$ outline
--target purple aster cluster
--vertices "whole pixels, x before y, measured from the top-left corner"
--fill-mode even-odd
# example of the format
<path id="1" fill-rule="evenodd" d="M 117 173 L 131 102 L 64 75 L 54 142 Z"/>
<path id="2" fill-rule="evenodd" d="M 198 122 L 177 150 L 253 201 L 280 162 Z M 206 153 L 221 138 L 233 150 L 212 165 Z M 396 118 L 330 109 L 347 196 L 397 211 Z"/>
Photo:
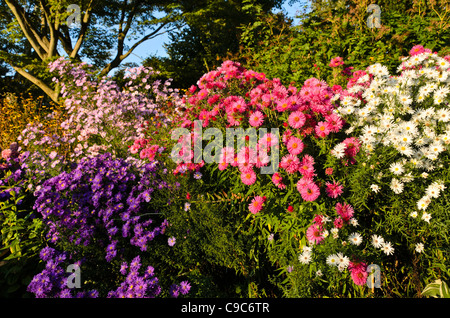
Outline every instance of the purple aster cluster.
<path id="1" fill-rule="evenodd" d="M 40 257 L 46 264 L 44 270 L 38 274 L 34 276 L 27 288 L 28 291 L 32 293 L 38 298 L 58 297 L 61 298 L 94 298 L 98 297 L 98 293 L 96 290 L 84 291 L 79 291 L 69 288 L 67 282 L 68 277 L 64 267 L 65 261 L 69 259 L 68 253 L 64 252 L 60 252 L 50 247 L 44 247 L 40 253 Z M 73 263 L 79 266 L 80 261 Z"/>
<path id="2" fill-rule="evenodd" d="M 139 272 L 141 265 L 141 261 L 140 256 L 136 256 L 130 263 L 123 262 L 120 270 L 121 274 L 126 276 L 125 280 L 121 284 L 117 289 L 109 292 L 108 295 L 109 298 L 153 298 L 160 294 L 161 290 L 158 278 L 154 274 L 154 269 L 152 266 L 148 266 L 142 276 Z"/>
<path id="3" fill-rule="evenodd" d="M 157 171 L 158 167 L 156 163 L 146 164 L 139 173 L 133 171 L 133 167 L 122 159 L 112 159 L 111 154 L 107 153 L 91 158 L 83 158 L 77 166 L 71 172 L 63 172 L 56 176 L 45 181 L 42 186 L 35 194 L 37 198 L 33 208 L 40 213 L 48 228 L 47 237 L 52 243 L 62 241 L 74 244 L 87 246 L 95 240 L 95 244 L 100 244 L 105 248 L 106 258 L 108 262 L 117 256 L 120 248 L 125 246 L 127 239 L 131 245 L 139 247 L 141 251 L 147 251 L 148 243 L 158 235 L 164 232 L 169 222 L 165 221 L 159 226 L 149 228 L 153 221 L 148 217 L 149 207 L 146 203 L 150 201 L 155 190 L 169 188 L 168 184 L 158 178 Z"/>

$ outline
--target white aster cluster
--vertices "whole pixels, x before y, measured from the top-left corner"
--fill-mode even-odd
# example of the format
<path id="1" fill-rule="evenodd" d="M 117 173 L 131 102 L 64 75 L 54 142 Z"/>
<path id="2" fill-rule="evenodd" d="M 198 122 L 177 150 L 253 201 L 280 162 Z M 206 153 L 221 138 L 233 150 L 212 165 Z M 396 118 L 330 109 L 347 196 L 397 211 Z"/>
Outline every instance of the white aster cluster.
<path id="1" fill-rule="evenodd" d="M 405 183 L 412 182 L 416 177 L 426 178 L 430 172 L 444 166 L 440 159 L 440 154 L 449 150 L 450 138 L 450 63 L 445 59 L 435 54 L 425 52 L 404 59 L 398 70 L 401 74 L 397 76 L 391 76 L 385 66 L 378 64 L 371 65 L 366 70 L 366 75 L 359 77 L 355 84 L 339 95 L 340 105 L 337 109 L 337 113 L 343 116 L 351 125 L 347 132 L 360 132 L 358 138 L 362 143 L 362 149 L 371 156 L 379 146 L 392 147 L 398 151 L 400 159 L 390 165 L 389 169 L 391 178 L 390 187 L 395 194 L 403 193 Z M 433 198 L 438 198 L 439 194 L 445 187 L 442 181 L 435 181 L 428 187 L 425 194 L 417 203 L 417 209 L 425 211 Z M 370 187 L 375 193 L 381 189 L 376 183 Z M 379 173 L 376 177 L 379 181 L 385 174 Z"/>

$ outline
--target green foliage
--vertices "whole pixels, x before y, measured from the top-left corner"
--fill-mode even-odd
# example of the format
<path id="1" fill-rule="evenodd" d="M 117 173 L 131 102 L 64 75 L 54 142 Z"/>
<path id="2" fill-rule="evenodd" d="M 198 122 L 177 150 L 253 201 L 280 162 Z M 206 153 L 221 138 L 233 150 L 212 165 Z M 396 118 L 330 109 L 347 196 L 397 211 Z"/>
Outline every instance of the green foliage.
<path id="1" fill-rule="evenodd" d="M 11 197 L 7 200 L 0 203 L 1 244 L 0 255 L 1 255 L 0 268 L 0 292 L 1 297 L 22 297 L 27 295 L 26 288 L 34 273 L 38 269 L 39 252 L 44 243 L 42 220 L 34 217 L 30 204 L 30 194 L 22 194 L 10 191 Z M 0 188 L 8 188 L 13 189 L 10 187 L 3 186 Z M 19 206 L 25 208 L 19 211 Z M 6 176 L 11 175 L 9 171 Z"/>
<path id="2" fill-rule="evenodd" d="M 331 82 L 334 78 L 332 71 L 327 65 L 332 57 L 341 56 L 347 64 L 357 69 L 363 69 L 374 63 L 381 63 L 393 71 L 398 66 L 401 57 L 408 55 L 408 51 L 415 45 L 420 44 L 444 55 L 450 53 L 450 25 L 449 21 L 450 8 L 444 6 L 445 1 L 437 1 L 427 4 L 423 1 L 408 1 L 393 2 L 389 1 L 378 1 L 381 11 L 381 28 L 369 28 L 366 23 L 370 13 L 365 11 L 370 1 L 347 1 L 313 2 L 312 10 L 300 15 L 301 23 L 297 26 L 291 27 L 290 22 L 261 16 L 260 20 L 248 25 L 241 39 L 241 48 L 240 55 L 236 56 L 246 67 L 259 71 L 264 71 L 269 78 L 278 77 L 286 84 L 292 81 L 301 83 L 312 76 Z"/>
<path id="3" fill-rule="evenodd" d="M 170 224 L 166 235 L 176 237 L 177 241 L 170 255 L 172 266 L 176 267 L 190 279 L 199 283 L 194 288 L 193 295 L 201 297 L 250 297 L 279 296 L 279 290 L 266 278 L 272 274 L 274 269 L 266 255 L 266 248 L 264 242 L 268 239 L 260 232 L 262 224 L 254 215 L 248 213 L 247 207 L 248 203 L 244 198 L 246 191 L 241 183 L 231 189 L 225 172 L 212 167 L 205 167 L 204 174 L 201 180 L 195 180 L 192 175 L 178 176 L 175 180 L 181 183 L 180 188 L 189 191 L 190 199 L 186 199 L 183 192 L 179 197 L 173 197 L 171 201 L 171 209 L 164 212 Z M 164 255 L 162 259 L 171 262 Z"/>
<path id="4" fill-rule="evenodd" d="M 445 298 L 450 298 L 450 292 L 447 284 L 441 280 L 437 280 L 427 285 L 422 292 L 422 295 L 427 297 L 431 297 L 438 298 L 436 297 Z"/>

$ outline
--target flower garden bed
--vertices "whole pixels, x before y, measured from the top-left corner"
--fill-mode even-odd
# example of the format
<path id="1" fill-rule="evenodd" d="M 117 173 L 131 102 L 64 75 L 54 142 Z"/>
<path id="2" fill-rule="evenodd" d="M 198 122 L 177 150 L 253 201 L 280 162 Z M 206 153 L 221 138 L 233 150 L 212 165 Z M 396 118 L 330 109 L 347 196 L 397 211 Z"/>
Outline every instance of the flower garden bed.
<path id="1" fill-rule="evenodd" d="M 450 56 L 442 57 L 420 46 L 415 46 L 399 65 L 396 76 L 379 63 L 353 72 L 340 57 L 329 62 L 339 76 L 339 84 L 332 85 L 312 77 L 299 86 L 283 85 L 279 79 L 268 79 L 264 74 L 245 69 L 238 63 L 226 61 L 217 69 L 205 74 L 184 94 L 157 80 L 157 72 L 143 67 L 128 70 L 123 87 L 106 78 L 97 79 L 86 63 L 75 65 L 63 59 L 52 62 L 49 67 L 61 85 L 64 107 L 58 128 L 51 131 L 41 123 L 29 124 L 14 144 L 2 151 L 0 200 L 3 246 L 8 252 L 1 267 L 5 294 L 41 297 L 421 297 L 426 286 L 436 280 L 448 282 L 450 277 L 449 264 L 450 211 L 448 202 L 450 125 Z M 66 273 L 69 266 L 76 271 Z"/>

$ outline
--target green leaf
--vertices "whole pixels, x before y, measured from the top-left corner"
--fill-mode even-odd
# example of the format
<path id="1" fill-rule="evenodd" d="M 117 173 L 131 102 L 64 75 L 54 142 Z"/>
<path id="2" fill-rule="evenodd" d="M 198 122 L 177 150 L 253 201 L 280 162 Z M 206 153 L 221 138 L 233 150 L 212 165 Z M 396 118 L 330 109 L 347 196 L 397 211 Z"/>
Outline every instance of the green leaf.
<path id="1" fill-rule="evenodd" d="M 431 297 L 438 298 L 436 297 L 446 298 L 450 298 L 450 294 L 449 289 L 447 284 L 439 279 L 434 281 L 434 282 L 427 285 L 422 292 L 422 295 L 427 297 Z"/>

